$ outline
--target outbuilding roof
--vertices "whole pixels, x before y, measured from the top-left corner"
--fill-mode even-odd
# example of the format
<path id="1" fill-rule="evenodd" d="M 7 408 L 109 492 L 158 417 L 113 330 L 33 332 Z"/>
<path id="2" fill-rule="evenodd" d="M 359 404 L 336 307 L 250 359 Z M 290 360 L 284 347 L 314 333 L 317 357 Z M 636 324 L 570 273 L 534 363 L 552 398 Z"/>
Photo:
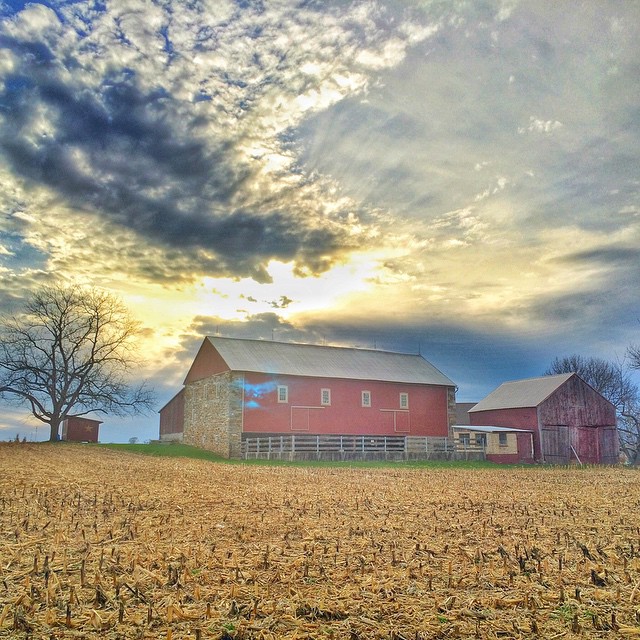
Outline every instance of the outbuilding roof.
<path id="1" fill-rule="evenodd" d="M 365 349 L 230 338 L 211 336 L 208 339 L 232 371 L 269 373 L 274 374 L 346 379 L 369 380 L 449 386 L 456 386 L 451 380 L 420 355 Z"/>
<path id="2" fill-rule="evenodd" d="M 530 408 L 537 407 L 576 373 L 567 373 L 555 375 L 545 376 L 509 382 L 504 383 L 469 410 L 469 413 L 490 410 L 513 408 Z"/>
<path id="3" fill-rule="evenodd" d="M 510 427 L 493 426 L 483 425 L 453 425 L 452 430 L 469 431 L 487 433 L 499 433 L 503 432 L 514 433 L 531 433 L 532 430 Z"/>

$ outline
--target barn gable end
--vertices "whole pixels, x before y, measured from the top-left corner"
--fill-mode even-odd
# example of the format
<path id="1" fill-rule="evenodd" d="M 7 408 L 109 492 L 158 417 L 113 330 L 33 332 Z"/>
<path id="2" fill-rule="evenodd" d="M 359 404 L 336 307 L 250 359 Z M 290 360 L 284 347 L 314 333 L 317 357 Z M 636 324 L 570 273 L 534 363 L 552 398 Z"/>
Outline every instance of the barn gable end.
<path id="1" fill-rule="evenodd" d="M 230 367 L 209 339 L 205 339 L 202 344 L 188 372 L 184 382 L 185 385 L 208 377 L 214 375 L 229 371 Z"/>

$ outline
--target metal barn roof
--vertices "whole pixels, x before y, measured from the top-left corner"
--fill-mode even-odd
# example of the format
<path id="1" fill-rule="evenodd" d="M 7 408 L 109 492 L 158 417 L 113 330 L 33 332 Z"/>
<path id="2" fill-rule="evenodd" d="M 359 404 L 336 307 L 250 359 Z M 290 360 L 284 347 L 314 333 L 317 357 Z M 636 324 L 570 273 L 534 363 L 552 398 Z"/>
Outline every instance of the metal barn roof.
<path id="1" fill-rule="evenodd" d="M 557 389 L 575 374 L 571 373 L 539 377 L 504 383 L 468 411 L 470 412 L 514 408 L 527 408 L 536 407 L 545 400 Z"/>
<path id="2" fill-rule="evenodd" d="M 420 355 L 407 354 L 374 350 L 256 340 L 215 337 L 207 337 L 231 370 L 236 371 L 332 378 L 370 380 L 450 386 L 455 386 L 453 382 Z"/>

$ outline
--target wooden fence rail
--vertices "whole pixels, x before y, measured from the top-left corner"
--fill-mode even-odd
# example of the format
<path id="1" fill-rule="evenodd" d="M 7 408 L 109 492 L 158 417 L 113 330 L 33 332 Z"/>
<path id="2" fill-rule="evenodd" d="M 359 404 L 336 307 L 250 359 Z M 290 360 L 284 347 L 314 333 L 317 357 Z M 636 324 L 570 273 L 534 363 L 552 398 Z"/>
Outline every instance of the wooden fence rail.
<path id="1" fill-rule="evenodd" d="M 439 459 L 485 459 L 485 450 L 483 444 L 465 443 L 445 437 L 391 436 L 321 435 L 299 434 L 290 435 L 273 435 L 245 437 L 242 442 L 242 457 L 246 459 L 252 458 L 281 459 Z"/>

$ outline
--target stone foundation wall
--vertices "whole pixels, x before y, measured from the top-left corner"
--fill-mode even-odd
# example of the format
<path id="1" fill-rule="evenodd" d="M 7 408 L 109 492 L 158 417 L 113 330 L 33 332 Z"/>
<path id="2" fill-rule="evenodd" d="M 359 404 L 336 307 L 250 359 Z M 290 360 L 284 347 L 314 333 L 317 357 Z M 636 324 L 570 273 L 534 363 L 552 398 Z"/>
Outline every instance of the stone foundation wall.
<path id="1" fill-rule="evenodd" d="M 225 457 L 239 457 L 241 449 L 242 419 L 243 375 L 226 372 L 190 383 L 185 388 L 184 432 L 183 443 L 210 450 Z"/>
<path id="2" fill-rule="evenodd" d="M 447 390 L 448 412 L 448 425 L 449 437 L 453 436 L 452 426 L 456 424 L 456 408 L 455 387 L 448 387 Z"/>
<path id="3" fill-rule="evenodd" d="M 228 435 L 229 457 L 236 458 L 241 457 L 241 452 L 243 425 L 244 384 L 244 375 L 240 374 L 230 374 L 229 390 L 228 421 Z"/>
<path id="4" fill-rule="evenodd" d="M 183 442 L 183 433 L 172 433 L 168 434 L 164 434 L 160 435 L 160 442 Z"/>

